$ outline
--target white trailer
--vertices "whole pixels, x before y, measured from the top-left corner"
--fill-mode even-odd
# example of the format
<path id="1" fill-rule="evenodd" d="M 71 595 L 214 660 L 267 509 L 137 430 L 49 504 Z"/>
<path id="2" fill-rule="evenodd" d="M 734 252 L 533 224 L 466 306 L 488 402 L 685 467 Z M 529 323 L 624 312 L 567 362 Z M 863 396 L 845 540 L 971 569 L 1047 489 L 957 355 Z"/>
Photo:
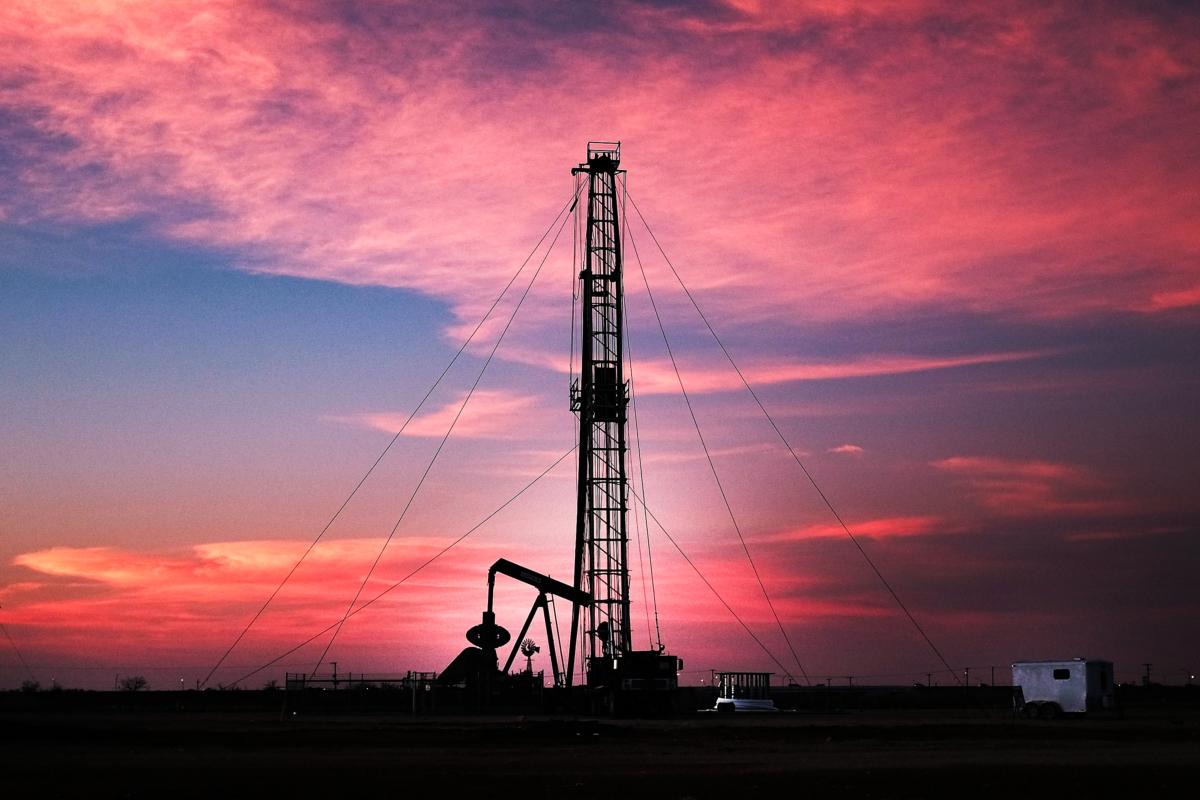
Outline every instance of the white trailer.
<path id="1" fill-rule="evenodd" d="M 1077 658 L 1072 660 L 1052 661 L 1027 661 L 1012 663 L 1012 680 L 1015 710 L 1029 717 L 1048 719 L 1057 717 L 1064 713 L 1080 714 L 1115 709 L 1115 700 L 1112 662 Z"/>

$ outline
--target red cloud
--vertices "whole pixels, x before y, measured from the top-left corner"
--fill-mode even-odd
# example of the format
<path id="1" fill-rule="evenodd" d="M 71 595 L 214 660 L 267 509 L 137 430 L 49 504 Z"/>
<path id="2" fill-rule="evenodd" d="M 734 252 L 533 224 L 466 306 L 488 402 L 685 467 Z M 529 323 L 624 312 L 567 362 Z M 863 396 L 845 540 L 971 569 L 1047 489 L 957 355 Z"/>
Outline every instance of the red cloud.
<path id="1" fill-rule="evenodd" d="M 1155 292 L 1151 298 L 1148 310 L 1155 311 L 1186 307 L 1200 304 L 1200 286 L 1194 286 L 1189 288 L 1173 291 Z"/>
<path id="2" fill-rule="evenodd" d="M 134 552 L 112 548 L 55 548 L 18 555 L 14 563 L 48 578 L 38 583 L 27 582 L 5 607 L 20 621 L 24 645 L 44 658 L 95 659 L 137 664 L 172 663 L 184 658 L 214 661 L 305 550 L 306 543 L 291 541 L 244 541 L 200 544 L 183 553 Z M 275 656 L 337 621 L 383 541 L 379 539 L 324 540 L 308 557 L 254 629 L 234 664 Z M 465 630 L 471 619 L 459 609 L 470 608 L 481 590 L 491 548 L 481 553 L 468 544 L 460 545 L 454 559 L 427 568 L 346 626 L 344 645 L 359 654 L 398 636 L 397 609 L 403 609 L 406 628 Z M 375 597 L 449 543 L 437 538 L 408 537 L 394 542 L 378 573 L 364 590 L 360 603 Z M 453 652 L 455 635 L 442 640 L 417 642 L 404 648 L 438 660 Z M 319 653 L 305 650 L 294 656 L 292 666 Z"/>

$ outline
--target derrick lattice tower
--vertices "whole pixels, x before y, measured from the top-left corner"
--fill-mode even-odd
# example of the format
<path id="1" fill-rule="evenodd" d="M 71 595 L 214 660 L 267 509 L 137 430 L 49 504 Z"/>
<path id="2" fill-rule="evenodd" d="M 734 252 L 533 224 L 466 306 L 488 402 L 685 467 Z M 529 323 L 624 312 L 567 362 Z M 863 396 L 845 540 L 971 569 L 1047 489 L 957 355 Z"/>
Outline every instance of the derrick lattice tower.
<path id="1" fill-rule="evenodd" d="M 595 683 L 600 673 L 609 671 L 631 649 L 627 519 L 628 502 L 626 425 L 629 390 L 623 368 L 623 305 L 621 237 L 617 190 L 621 146 L 616 142 L 589 142 L 587 160 L 571 171 L 585 176 L 588 183 L 584 258 L 579 276 L 581 304 L 580 376 L 571 388 L 571 407 L 579 416 L 578 487 L 574 569 L 575 587 L 592 595 L 592 605 L 585 610 L 576 605 L 572 615 L 569 664 L 573 668 L 581 621 L 585 642 L 581 665 L 586 666 L 589 683 Z"/>
<path id="2" fill-rule="evenodd" d="M 683 661 L 664 652 L 664 646 L 640 651 L 633 648 L 627 525 L 631 492 L 627 474 L 627 412 L 631 407 L 631 389 L 625 378 L 625 336 L 622 249 L 620 142 L 588 143 L 587 160 L 574 168 L 576 226 L 582 215 L 577 202 L 582 180 L 587 180 L 586 225 L 582 242 L 584 252 L 578 279 L 580 348 L 579 377 L 570 387 L 570 407 L 579 420 L 577 503 L 572 586 L 502 558 L 488 572 L 488 602 L 480 623 L 466 632 L 470 644 L 444 671 L 440 680 L 474 685 L 484 706 L 501 693 L 519 646 L 514 646 L 503 669 L 497 669 L 497 650 L 511 639 L 507 630 L 496 624 L 493 589 L 496 575 L 503 574 L 536 587 L 540 593 L 515 641 L 522 642 L 540 608 L 546 624 L 547 645 L 557 689 L 566 689 L 557 702 L 590 713 L 665 713 L 671 710 Z M 562 670 L 556 657 L 557 618 L 550 610 L 554 596 L 571 603 L 568 657 Z M 582 688 L 574 685 L 576 664 L 584 678 Z"/>

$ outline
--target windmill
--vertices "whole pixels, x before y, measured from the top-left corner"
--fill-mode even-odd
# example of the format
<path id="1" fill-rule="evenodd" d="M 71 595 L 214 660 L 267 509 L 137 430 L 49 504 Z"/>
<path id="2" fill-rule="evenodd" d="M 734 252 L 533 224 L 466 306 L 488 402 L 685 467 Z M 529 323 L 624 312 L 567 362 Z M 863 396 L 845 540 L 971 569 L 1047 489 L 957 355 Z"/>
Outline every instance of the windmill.
<path id="1" fill-rule="evenodd" d="M 530 638 L 525 638 L 520 645 L 520 653 L 527 658 L 527 673 L 532 675 L 532 656 L 540 651 L 540 647 Z"/>

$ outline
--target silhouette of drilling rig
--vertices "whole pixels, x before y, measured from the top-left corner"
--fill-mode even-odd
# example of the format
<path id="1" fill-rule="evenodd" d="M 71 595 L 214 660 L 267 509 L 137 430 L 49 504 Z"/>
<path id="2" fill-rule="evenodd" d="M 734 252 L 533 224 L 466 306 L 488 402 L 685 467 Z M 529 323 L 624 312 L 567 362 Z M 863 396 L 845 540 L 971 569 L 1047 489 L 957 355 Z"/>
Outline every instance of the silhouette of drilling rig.
<path id="1" fill-rule="evenodd" d="M 660 649 L 639 651 L 632 648 L 627 523 L 629 507 L 627 423 L 630 389 L 624 375 L 623 265 L 617 188 L 620 159 L 620 142 L 588 142 L 587 161 L 572 169 L 572 175 L 583 175 L 588 182 L 585 254 L 579 278 L 580 314 L 580 377 L 570 386 L 570 407 L 579 417 L 577 504 L 573 580 L 571 586 L 502 558 L 488 572 L 488 605 L 481 622 L 466 633 L 473 647 L 465 649 L 440 676 L 444 682 L 477 686 L 483 705 L 502 690 L 519 647 L 539 611 L 544 616 L 555 683 L 574 708 L 603 713 L 637 713 L 667 710 L 683 662 Z M 497 651 L 512 640 L 508 631 L 496 623 L 492 602 L 496 574 L 502 574 L 536 587 L 539 593 L 502 671 L 498 669 Z M 565 666 L 559 668 L 549 606 L 555 596 L 571 604 L 570 636 Z M 573 686 L 577 657 L 584 679 L 581 686 Z"/>

